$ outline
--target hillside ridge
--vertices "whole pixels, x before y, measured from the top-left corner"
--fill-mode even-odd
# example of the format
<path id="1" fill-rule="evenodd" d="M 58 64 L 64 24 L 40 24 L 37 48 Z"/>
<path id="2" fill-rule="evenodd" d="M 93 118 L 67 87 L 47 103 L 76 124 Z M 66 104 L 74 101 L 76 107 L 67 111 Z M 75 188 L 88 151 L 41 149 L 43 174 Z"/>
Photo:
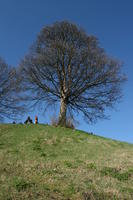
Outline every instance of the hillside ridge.
<path id="1" fill-rule="evenodd" d="M 0 127 L 0 180 L 0 200 L 38 199 L 39 200 L 44 199 L 49 200 L 53 199 L 66 200 L 71 199 L 78 200 L 97 199 L 95 200 L 112 199 L 133 199 L 133 183 L 132 179 L 133 175 L 133 145 L 127 143 L 114 140 L 95 135 L 90 134 L 86 132 L 78 130 L 73 130 L 66 128 L 56 127 L 45 125 L 18 125 L 2 124 Z"/>

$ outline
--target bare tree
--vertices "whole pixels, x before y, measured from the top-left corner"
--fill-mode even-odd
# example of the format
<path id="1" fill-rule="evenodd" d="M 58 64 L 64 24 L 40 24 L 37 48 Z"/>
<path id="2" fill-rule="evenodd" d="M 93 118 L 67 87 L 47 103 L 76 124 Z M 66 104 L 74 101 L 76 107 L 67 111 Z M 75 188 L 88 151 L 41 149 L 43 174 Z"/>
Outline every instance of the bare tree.
<path id="1" fill-rule="evenodd" d="M 23 83 L 28 91 L 28 95 L 31 91 L 31 100 L 37 103 L 45 103 L 52 104 L 56 102 L 60 102 L 60 110 L 58 124 L 65 127 L 67 114 L 68 112 L 75 113 L 75 112 L 82 113 L 85 118 L 88 122 L 95 122 L 99 118 L 105 118 L 105 110 L 107 107 L 111 107 L 121 98 L 121 84 L 125 79 L 123 74 L 121 74 L 121 64 L 116 60 L 111 58 L 105 53 L 104 49 L 100 48 L 97 38 L 88 34 L 74 24 L 66 21 L 54 23 L 53 25 L 44 27 L 39 34 L 35 43 L 32 47 L 28 55 L 21 61 L 21 71 Z"/>
<path id="2" fill-rule="evenodd" d="M 17 83 L 16 70 L 12 68 L 12 69 L 6 64 L 4 60 L 0 57 L 0 121 L 4 119 L 2 118 L 15 118 L 15 116 L 21 113 L 22 114 L 23 109 L 24 111 L 24 106 L 20 103 L 20 98 L 18 98 L 19 94 L 19 92 L 17 89 Z M 18 96 L 17 94 L 18 92 Z M 21 106 L 19 105 L 21 104 Z"/>

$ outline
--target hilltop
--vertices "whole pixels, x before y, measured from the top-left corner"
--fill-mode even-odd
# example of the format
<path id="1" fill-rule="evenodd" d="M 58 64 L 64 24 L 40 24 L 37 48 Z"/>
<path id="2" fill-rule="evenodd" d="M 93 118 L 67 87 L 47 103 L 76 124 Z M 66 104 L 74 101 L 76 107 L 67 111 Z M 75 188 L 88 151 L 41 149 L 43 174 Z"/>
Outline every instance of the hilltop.
<path id="1" fill-rule="evenodd" d="M 0 200 L 48 200 L 86 200 L 93 199 L 91 200 L 116 199 L 133 199 L 133 145 L 127 143 L 116 141 L 93 135 L 81 131 L 58 127 L 58 128 L 46 125 L 4 125 L 0 125 Z"/>

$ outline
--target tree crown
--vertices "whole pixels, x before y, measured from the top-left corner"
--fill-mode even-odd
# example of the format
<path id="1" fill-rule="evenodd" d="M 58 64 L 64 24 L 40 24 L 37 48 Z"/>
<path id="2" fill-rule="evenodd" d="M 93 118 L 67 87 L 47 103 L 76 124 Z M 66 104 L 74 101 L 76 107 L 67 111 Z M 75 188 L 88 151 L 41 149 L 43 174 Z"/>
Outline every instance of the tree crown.
<path id="1" fill-rule="evenodd" d="M 38 36 L 36 41 L 28 55 L 23 60 L 21 63 L 21 72 L 23 75 L 23 84 L 25 80 L 27 89 L 33 93 L 31 100 L 36 102 L 36 103 L 44 101 L 50 105 L 56 102 L 61 102 L 62 106 L 60 110 L 60 115 L 63 108 L 66 109 L 65 114 L 70 110 L 70 113 L 81 112 L 87 120 L 89 122 L 93 122 L 100 118 L 105 118 L 105 108 L 113 106 L 121 97 L 121 83 L 125 81 L 125 76 L 121 72 L 121 63 L 110 57 L 105 53 L 104 49 L 99 46 L 98 38 L 89 35 L 75 24 L 65 21 L 62 22 L 57 22 L 50 26 L 47 26 L 43 28 Z"/>

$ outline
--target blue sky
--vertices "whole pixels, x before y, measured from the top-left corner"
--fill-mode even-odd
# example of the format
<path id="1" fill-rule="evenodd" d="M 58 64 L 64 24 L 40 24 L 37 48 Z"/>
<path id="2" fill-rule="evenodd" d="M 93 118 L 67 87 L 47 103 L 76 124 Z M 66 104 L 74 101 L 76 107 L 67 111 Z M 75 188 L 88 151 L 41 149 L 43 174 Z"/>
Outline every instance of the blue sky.
<path id="1" fill-rule="evenodd" d="M 68 20 L 84 28 L 88 34 L 94 35 L 99 38 L 100 46 L 104 48 L 108 54 L 120 60 L 124 63 L 123 70 L 128 76 L 128 81 L 123 88 L 123 92 L 124 96 L 121 103 L 116 106 L 117 111 L 109 110 L 110 120 L 103 120 L 94 125 L 89 125 L 80 120 L 80 124 L 77 128 L 87 131 L 90 131 L 103 136 L 116 139 L 133 143 L 133 94 L 132 90 L 133 84 L 133 1 L 131 0 L 81 0 L 0 0 L 0 55 L 11 65 L 17 66 L 19 62 L 28 51 L 29 48 L 35 40 L 42 27 L 46 25 L 54 23 L 55 21 Z M 41 122 L 49 122 L 48 112 L 46 116 L 42 116 L 39 111 L 34 111 L 31 115 L 34 119 L 34 115 L 37 114 Z"/>

